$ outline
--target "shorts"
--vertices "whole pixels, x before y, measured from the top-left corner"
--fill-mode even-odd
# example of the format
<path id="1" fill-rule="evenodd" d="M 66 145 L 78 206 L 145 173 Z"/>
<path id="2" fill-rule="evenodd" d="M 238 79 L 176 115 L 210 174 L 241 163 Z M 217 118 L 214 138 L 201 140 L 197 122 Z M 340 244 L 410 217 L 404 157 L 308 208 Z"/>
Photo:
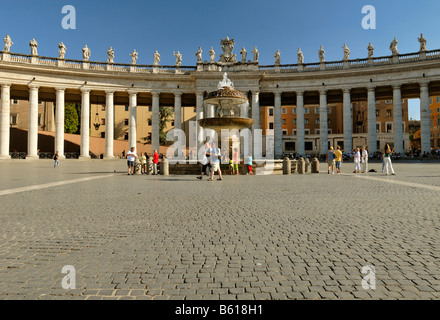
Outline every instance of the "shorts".
<path id="1" fill-rule="evenodd" d="M 330 166 L 335 165 L 335 160 L 328 160 L 327 162 L 329 167 Z"/>
<path id="2" fill-rule="evenodd" d="M 234 170 L 238 172 L 239 168 L 238 164 L 234 164 L 233 166 Z"/>
<path id="3" fill-rule="evenodd" d="M 127 161 L 128 168 L 129 167 L 134 167 L 135 163 L 135 161 Z"/>
<path id="4" fill-rule="evenodd" d="M 213 162 L 212 165 L 212 169 L 210 169 L 214 172 L 218 171 L 220 169 L 220 165 L 219 162 Z"/>
<path id="5" fill-rule="evenodd" d="M 341 161 L 336 161 L 336 168 L 340 170 L 341 168 Z"/>
<path id="6" fill-rule="evenodd" d="M 252 165 L 248 165 L 247 168 L 248 168 L 248 172 L 251 173 L 252 171 Z"/>
<path id="7" fill-rule="evenodd" d="M 204 164 L 202 168 L 202 173 L 205 174 L 206 174 L 207 168 L 210 167 L 210 164 Z"/>

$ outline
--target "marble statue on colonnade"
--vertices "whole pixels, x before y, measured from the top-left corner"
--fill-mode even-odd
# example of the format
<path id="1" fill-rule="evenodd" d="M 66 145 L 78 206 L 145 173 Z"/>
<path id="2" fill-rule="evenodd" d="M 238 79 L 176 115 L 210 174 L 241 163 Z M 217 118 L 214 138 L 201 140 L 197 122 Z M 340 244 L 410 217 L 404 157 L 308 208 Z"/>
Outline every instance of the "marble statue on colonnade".
<path id="1" fill-rule="evenodd" d="M 132 53 L 130 54 L 131 58 L 131 64 L 133 64 L 133 65 L 137 63 L 138 57 L 138 52 L 134 49 Z"/>
<path id="2" fill-rule="evenodd" d="M 67 49 L 63 42 L 60 42 L 58 48 L 59 46 L 59 57 L 57 58 L 61 59 L 64 59 Z"/>
<path id="3" fill-rule="evenodd" d="M 223 53 L 221 54 L 220 55 L 220 61 L 218 62 L 225 63 L 235 63 L 237 62 L 236 58 L 236 54 L 233 54 L 233 51 L 235 43 L 234 39 L 229 39 L 229 37 L 226 37 L 226 39 L 221 39 L 220 45 L 221 43 Z"/>
<path id="4" fill-rule="evenodd" d="M 420 44 L 420 52 L 426 52 L 427 50 L 427 41 L 424 37 L 422 32 L 420 38 L 418 38 L 418 40 Z"/>
<path id="5" fill-rule="evenodd" d="M 31 48 L 31 55 L 34 56 L 38 56 L 38 54 L 37 50 L 38 44 L 36 40 L 34 39 L 32 39 L 29 43 L 29 44 Z"/>
<path id="6" fill-rule="evenodd" d="M 274 55 L 275 61 L 275 65 L 279 65 L 281 64 L 280 57 L 280 50 L 277 50 Z"/>
<path id="7" fill-rule="evenodd" d="M 319 55 L 319 59 L 321 63 L 325 62 L 325 49 L 324 51 L 323 46 L 322 44 L 318 53 Z"/>
<path id="8" fill-rule="evenodd" d="M 393 56 L 399 55 L 399 52 L 397 48 L 398 41 L 396 40 L 396 36 L 393 41 L 392 41 L 390 45 L 390 49 L 392 53 Z"/>
<path id="9" fill-rule="evenodd" d="M 114 50 L 111 46 L 107 52 L 108 56 L 107 63 L 113 63 L 114 61 Z"/>
<path id="10" fill-rule="evenodd" d="M 199 47 L 197 52 L 195 54 L 197 58 L 197 62 L 199 63 L 202 62 L 202 51 L 201 47 Z"/>
<path id="11" fill-rule="evenodd" d="M 8 33 L 4 39 L 4 50 L 2 51 L 7 52 L 11 51 L 10 50 L 10 48 L 13 44 L 13 43 L 9 35 Z"/>
<path id="12" fill-rule="evenodd" d="M 178 50 L 177 55 L 173 50 L 173 54 L 176 58 L 175 66 L 181 66 L 182 60 L 182 56 Z"/>
<path id="13" fill-rule="evenodd" d="M 343 61 L 348 61 L 350 56 L 350 51 L 346 44 L 344 43 L 343 49 L 344 51 Z"/>
<path id="14" fill-rule="evenodd" d="M 375 49 L 371 42 L 370 41 L 368 48 L 367 46 L 368 54 L 368 58 L 373 58 L 374 53 L 374 49 Z"/>
<path id="15" fill-rule="evenodd" d="M 87 46 L 86 44 L 85 46 L 82 51 L 83 51 L 83 60 L 85 61 L 89 61 L 91 55 L 91 51 Z"/>
<path id="16" fill-rule="evenodd" d="M 298 52 L 297 54 L 298 60 L 298 64 L 303 64 L 304 60 L 304 56 L 300 48 L 298 48 Z"/>
<path id="17" fill-rule="evenodd" d="M 213 47 L 212 46 L 209 52 L 210 56 L 210 63 L 214 63 L 215 61 L 215 56 L 216 54 L 214 50 L 213 51 Z"/>
<path id="18" fill-rule="evenodd" d="M 247 56 L 247 52 L 245 48 L 243 46 L 242 49 L 240 52 L 240 53 L 242 57 L 241 56 L 241 61 L 242 63 L 246 63 Z"/>
<path id="19" fill-rule="evenodd" d="M 154 54 L 154 64 L 155 66 L 159 65 L 160 59 L 160 55 L 157 50 L 156 50 Z"/>
<path id="20" fill-rule="evenodd" d="M 253 50 L 252 49 L 253 57 L 253 61 L 254 63 L 258 63 L 259 59 L 259 52 L 256 46 L 255 46 Z"/>

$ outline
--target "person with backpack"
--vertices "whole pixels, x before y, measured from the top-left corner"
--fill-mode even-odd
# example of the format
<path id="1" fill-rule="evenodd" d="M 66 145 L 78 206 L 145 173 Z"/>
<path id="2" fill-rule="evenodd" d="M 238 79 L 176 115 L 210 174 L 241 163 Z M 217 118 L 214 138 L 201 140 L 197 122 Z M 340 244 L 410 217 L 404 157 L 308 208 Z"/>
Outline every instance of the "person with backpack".
<path id="1" fill-rule="evenodd" d="M 56 155 L 55 153 L 53 160 L 54 160 L 54 167 L 59 167 L 59 162 L 60 164 L 59 159 L 59 153 L 60 152 L 56 151 Z"/>
<path id="2" fill-rule="evenodd" d="M 330 174 L 330 168 L 333 175 L 334 174 L 335 162 L 336 156 L 334 152 L 334 148 L 332 147 L 331 146 L 326 155 L 326 159 L 328 166 L 328 174 Z"/>

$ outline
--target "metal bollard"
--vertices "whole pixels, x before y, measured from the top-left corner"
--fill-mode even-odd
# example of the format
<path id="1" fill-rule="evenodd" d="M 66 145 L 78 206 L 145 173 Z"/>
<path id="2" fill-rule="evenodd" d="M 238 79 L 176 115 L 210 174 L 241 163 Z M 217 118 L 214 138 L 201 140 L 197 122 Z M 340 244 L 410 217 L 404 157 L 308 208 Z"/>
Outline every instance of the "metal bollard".
<path id="1" fill-rule="evenodd" d="M 152 157 L 149 157 L 148 161 L 147 162 L 147 175 L 152 175 L 153 171 L 153 161 Z"/>
<path id="2" fill-rule="evenodd" d="M 305 163 L 304 158 L 301 157 L 298 162 L 298 173 L 301 174 L 305 174 Z"/>
<path id="3" fill-rule="evenodd" d="M 316 158 L 314 158 L 312 162 L 311 169 L 311 173 L 319 173 L 319 160 Z"/>
<path id="4" fill-rule="evenodd" d="M 286 175 L 290 175 L 291 173 L 291 162 L 289 158 L 287 157 L 285 157 L 283 163 L 283 174 Z"/>
<path id="5" fill-rule="evenodd" d="M 311 164 L 309 158 L 306 158 L 305 161 L 305 172 L 308 173 L 310 172 L 310 168 Z"/>
<path id="6" fill-rule="evenodd" d="M 160 175 L 164 175 L 167 176 L 169 175 L 169 163 L 166 157 L 164 156 L 162 161 L 160 165 Z"/>

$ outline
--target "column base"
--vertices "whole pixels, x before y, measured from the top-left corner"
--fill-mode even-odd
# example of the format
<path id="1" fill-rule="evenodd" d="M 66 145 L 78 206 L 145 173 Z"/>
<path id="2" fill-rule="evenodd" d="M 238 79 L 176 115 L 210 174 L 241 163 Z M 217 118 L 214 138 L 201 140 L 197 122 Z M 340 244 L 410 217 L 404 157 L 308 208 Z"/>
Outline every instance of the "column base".
<path id="1" fill-rule="evenodd" d="M 114 160 L 117 158 L 113 155 L 109 156 L 104 156 L 104 160 Z"/>
<path id="2" fill-rule="evenodd" d="M 79 160 L 89 160 L 92 158 L 90 156 L 82 155 L 80 155 L 79 158 Z"/>
<path id="3" fill-rule="evenodd" d="M 26 159 L 24 160 L 31 160 L 29 161 L 39 160 L 39 156 L 37 155 L 26 155 Z"/>
<path id="4" fill-rule="evenodd" d="M 11 156 L 9 155 L 0 155 L 0 160 L 10 160 L 11 158 Z"/>

